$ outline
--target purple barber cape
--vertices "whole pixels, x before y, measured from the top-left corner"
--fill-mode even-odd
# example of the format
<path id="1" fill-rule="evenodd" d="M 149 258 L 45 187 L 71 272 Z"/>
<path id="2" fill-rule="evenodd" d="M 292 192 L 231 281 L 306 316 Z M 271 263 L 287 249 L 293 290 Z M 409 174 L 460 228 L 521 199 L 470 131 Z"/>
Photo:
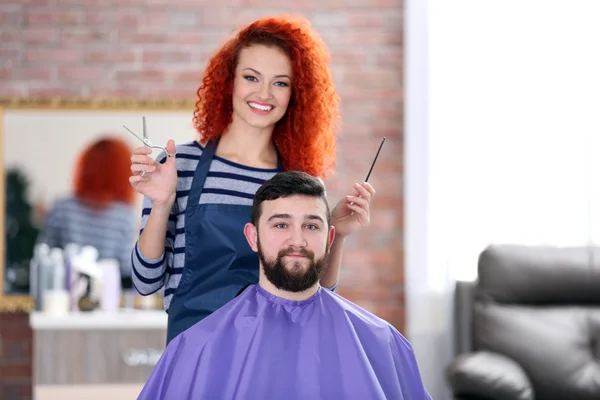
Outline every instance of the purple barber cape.
<path id="1" fill-rule="evenodd" d="M 177 336 L 170 342 L 137 400 L 182 400 L 186 399 L 215 400 L 320 400 L 356 399 L 361 400 L 418 400 L 431 399 L 423 385 L 410 343 L 391 325 L 331 291 L 320 288 L 316 294 L 304 301 L 291 301 L 276 297 L 257 285 L 252 285 L 232 301 Z"/>

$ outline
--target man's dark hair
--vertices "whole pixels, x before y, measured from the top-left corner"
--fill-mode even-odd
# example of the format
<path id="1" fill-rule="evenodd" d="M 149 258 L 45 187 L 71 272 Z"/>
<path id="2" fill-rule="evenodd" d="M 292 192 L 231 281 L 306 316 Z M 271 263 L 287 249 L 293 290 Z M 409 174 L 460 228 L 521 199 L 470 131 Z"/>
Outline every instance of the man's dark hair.
<path id="1" fill-rule="evenodd" d="M 322 199 L 326 205 L 327 221 L 329 227 L 331 223 L 331 215 L 324 185 L 320 180 L 306 173 L 298 171 L 286 171 L 277 174 L 263 184 L 257 191 L 254 197 L 252 209 L 252 223 L 258 227 L 258 222 L 262 214 L 262 203 L 264 202 L 297 195 L 313 197 Z"/>

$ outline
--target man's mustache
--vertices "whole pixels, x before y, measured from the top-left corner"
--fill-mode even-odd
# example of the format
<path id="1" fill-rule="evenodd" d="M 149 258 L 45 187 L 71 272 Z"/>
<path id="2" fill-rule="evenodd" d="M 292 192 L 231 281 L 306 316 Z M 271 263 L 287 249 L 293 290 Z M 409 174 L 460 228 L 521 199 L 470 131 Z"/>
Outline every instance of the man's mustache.
<path id="1" fill-rule="evenodd" d="M 278 254 L 278 258 L 282 258 L 290 254 L 298 254 L 310 259 L 314 259 L 314 252 L 311 251 L 305 248 L 301 248 L 289 247 L 290 248 L 280 250 Z"/>

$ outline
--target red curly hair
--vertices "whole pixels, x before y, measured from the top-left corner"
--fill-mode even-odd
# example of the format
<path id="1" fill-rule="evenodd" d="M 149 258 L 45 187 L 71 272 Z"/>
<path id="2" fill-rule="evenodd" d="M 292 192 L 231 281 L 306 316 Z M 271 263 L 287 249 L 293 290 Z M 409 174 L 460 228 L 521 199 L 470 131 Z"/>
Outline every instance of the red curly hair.
<path id="1" fill-rule="evenodd" d="M 324 176 L 335 167 L 335 136 L 339 121 L 339 98 L 336 92 L 331 72 L 328 66 L 330 59 L 326 45 L 312 28 L 307 20 L 296 17 L 283 16 L 260 19 L 239 31 L 236 36 L 232 38 L 210 59 L 201 85 L 197 92 L 198 96 L 193 121 L 203 143 L 219 138 L 232 121 L 233 106 L 232 102 L 234 78 L 240 51 L 244 48 L 257 44 L 277 47 L 284 51 L 290 58 L 293 70 L 292 92 L 288 108 L 283 118 L 276 124 L 273 134 L 274 141 L 281 156 L 283 167 L 287 170 L 299 170 L 315 176 Z"/>
<path id="2" fill-rule="evenodd" d="M 74 176 L 74 193 L 80 199 L 95 206 L 102 207 L 114 202 L 122 202 L 131 205 L 135 203 L 135 191 L 129 183 L 131 150 L 128 143 L 118 138 L 107 137 L 99 140 L 88 147 L 81 155 L 78 161 Z"/>

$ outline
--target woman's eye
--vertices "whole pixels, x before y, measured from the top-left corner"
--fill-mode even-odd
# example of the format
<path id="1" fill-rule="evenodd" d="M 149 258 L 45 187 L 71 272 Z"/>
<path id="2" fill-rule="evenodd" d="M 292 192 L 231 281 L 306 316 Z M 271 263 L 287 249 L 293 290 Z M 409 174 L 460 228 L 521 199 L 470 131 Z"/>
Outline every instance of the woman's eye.
<path id="1" fill-rule="evenodd" d="M 251 81 L 255 81 L 253 82 L 257 81 L 257 78 L 253 76 L 247 75 L 243 77 L 245 78 L 244 79 Z"/>
<path id="2" fill-rule="evenodd" d="M 287 87 L 290 85 L 286 82 L 283 82 L 279 81 L 275 83 L 276 86 Z"/>

